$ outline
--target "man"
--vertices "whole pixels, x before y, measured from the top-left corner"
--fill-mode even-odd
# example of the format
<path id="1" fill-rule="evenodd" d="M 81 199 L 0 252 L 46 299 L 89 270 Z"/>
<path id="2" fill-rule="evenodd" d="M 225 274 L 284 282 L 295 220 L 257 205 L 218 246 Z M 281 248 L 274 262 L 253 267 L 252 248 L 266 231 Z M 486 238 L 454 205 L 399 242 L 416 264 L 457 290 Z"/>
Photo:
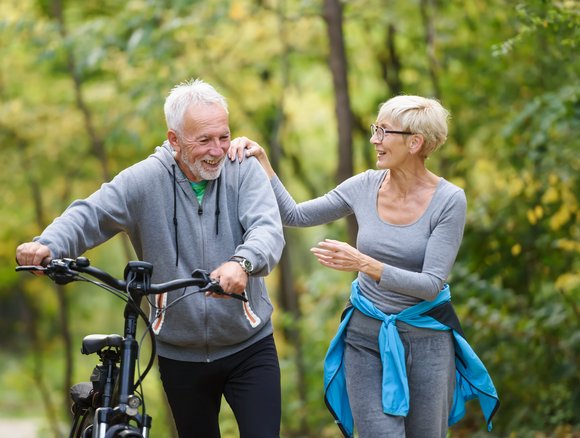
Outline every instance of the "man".
<path id="1" fill-rule="evenodd" d="M 86 199 L 76 201 L 38 237 L 19 246 L 16 253 L 18 264 L 37 265 L 50 258 L 76 257 L 121 232 L 127 233 L 139 258 L 154 264 L 153 281 L 157 283 L 189 276 L 195 268 L 207 269 L 226 291 L 247 294 L 248 303 L 193 293 L 181 300 L 191 289 L 172 292 L 157 297 L 151 316 L 157 339 L 158 358 L 161 377 L 180 437 L 220 437 L 218 418 L 222 394 L 230 405 L 238 423 L 241 438 L 269 438 L 279 436 L 281 409 L 280 373 L 271 320 L 272 307 L 263 279 L 279 261 L 284 241 L 277 204 L 267 177 L 256 160 L 244 160 L 241 164 L 224 159 L 231 142 L 226 100 L 214 88 L 200 79 L 175 86 L 166 100 L 164 108 L 167 125 L 167 141 L 146 159 L 126 169 Z"/>

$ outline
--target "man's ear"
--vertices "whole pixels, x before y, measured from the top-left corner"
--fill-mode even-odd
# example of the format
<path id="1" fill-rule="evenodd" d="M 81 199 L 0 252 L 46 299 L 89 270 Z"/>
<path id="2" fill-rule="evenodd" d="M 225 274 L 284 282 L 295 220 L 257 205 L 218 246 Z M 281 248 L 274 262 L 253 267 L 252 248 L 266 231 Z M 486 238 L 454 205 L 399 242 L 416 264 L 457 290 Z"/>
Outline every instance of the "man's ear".
<path id="1" fill-rule="evenodd" d="M 167 138 L 169 142 L 175 151 L 179 151 L 180 148 L 179 147 L 176 133 L 172 130 L 171 129 L 167 131 Z"/>

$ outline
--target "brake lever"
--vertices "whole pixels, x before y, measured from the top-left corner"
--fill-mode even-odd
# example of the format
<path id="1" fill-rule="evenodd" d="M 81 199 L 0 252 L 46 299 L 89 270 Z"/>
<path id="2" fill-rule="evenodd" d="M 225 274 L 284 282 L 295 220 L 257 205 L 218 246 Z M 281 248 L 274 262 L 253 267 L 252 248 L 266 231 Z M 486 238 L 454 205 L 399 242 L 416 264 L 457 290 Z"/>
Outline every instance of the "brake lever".
<path id="1" fill-rule="evenodd" d="M 78 274 L 72 266 L 75 261 L 76 260 L 64 258 L 65 259 L 56 259 L 50 260 L 46 266 L 26 265 L 17 266 L 15 269 L 17 271 L 40 272 L 52 279 L 56 284 L 63 285 L 75 281 Z"/>
<path id="2" fill-rule="evenodd" d="M 206 290 L 220 295 L 225 295 L 239 300 L 244 302 L 248 302 L 248 300 L 244 293 L 241 294 L 224 291 L 217 281 L 213 280 L 212 280 L 210 284 L 207 288 Z"/>
<path id="3" fill-rule="evenodd" d="M 74 270 L 74 266 L 75 260 L 67 258 L 61 259 L 55 259 L 51 260 L 47 266 L 45 274 L 50 278 L 57 284 L 62 285 L 67 284 L 76 280 L 79 273 Z"/>
<path id="4" fill-rule="evenodd" d="M 247 302 L 248 300 L 245 294 L 241 294 L 224 291 L 219 282 L 215 280 L 210 278 L 208 273 L 203 270 L 197 269 L 192 273 L 192 277 L 197 278 L 201 278 L 208 284 L 200 290 L 211 292 L 219 295 L 223 295 L 240 300 L 240 301 Z"/>

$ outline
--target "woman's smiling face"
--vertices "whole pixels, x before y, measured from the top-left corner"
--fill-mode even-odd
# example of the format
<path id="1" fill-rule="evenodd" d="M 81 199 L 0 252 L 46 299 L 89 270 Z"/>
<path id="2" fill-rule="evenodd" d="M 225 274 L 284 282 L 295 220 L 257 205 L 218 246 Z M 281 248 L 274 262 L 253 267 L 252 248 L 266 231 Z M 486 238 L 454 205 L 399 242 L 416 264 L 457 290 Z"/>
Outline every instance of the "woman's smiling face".
<path id="1" fill-rule="evenodd" d="M 376 164 L 378 169 L 390 169 L 395 167 L 409 156 L 409 149 L 406 140 L 408 135 L 400 133 L 387 132 L 390 131 L 404 132 L 400 126 L 396 126 L 387 120 L 377 120 L 376 125 L 376 130 L 370 140 L 375 148 L 377 160 Z"/>

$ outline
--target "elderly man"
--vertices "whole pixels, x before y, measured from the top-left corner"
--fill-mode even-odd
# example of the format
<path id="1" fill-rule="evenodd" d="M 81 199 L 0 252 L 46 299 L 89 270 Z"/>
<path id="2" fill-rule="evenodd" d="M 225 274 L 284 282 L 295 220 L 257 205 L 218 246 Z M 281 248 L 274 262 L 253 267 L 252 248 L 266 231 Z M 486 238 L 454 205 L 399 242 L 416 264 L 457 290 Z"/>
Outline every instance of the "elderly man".
<path id="1" fill-rule="evenodd" d="M 202 295 L 188 289 L 157 296 L 151 310 L 151 319 L 156 334 L 160 374 L 180 437 L 220 437 L 218 418 L 222 394 L 230 405 L 237 420 L 241 438 L 269 438 L 279 436 L 281 412 L 280 372 L 271 320 L 272 307 L 263 279 L 279 261 L 284 244 L 281 222 L 275 198 L 267 177 L 256 159 L 237 163 L 224 159 L 231 143 L 227 102 L 212 86 L 198 79 L 174 87 L 166 99 L 164 108 L 167 125 L 167 141 L 146 159 L 124 170 L 86 199 L 76 201 L 35 239 L 19 246 L 16 253 L 18 263 L 25 265 L 40 264 L 51 258 L 76 257 L 123 231 L 128 235 L 139 259 L 154 264 L 153 281 L 157 283 L 189 276 L 195 268 L 207 269 L 226 291 L 247 294 L 248 302 Z"/>

